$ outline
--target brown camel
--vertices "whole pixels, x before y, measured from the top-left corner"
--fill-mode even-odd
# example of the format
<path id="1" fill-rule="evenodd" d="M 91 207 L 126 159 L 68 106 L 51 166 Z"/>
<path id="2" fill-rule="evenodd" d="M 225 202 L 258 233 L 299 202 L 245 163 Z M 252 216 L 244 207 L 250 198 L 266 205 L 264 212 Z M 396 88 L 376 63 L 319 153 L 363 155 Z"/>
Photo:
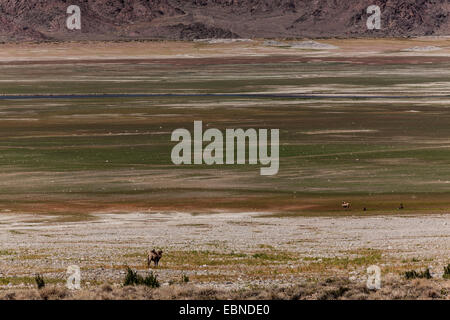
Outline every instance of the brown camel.
<path id="1" fill-rule="evenodd" d="M 148 253 L 147 262 L 148 267 L 150 268 L 151 264 L 152 260 L 153 261 L 155 266 L 157 267 L 159 263 L 159 261 L 162 257 L 163 251 L 161 250 L 157 251 L 154 249 Z"/>
<path id="2" fill-rule="evenodd" d="M 342 208 L 347 209 L 349 209 L 351 206 L 352 205 L 348 202 L 342 201 Z"/>

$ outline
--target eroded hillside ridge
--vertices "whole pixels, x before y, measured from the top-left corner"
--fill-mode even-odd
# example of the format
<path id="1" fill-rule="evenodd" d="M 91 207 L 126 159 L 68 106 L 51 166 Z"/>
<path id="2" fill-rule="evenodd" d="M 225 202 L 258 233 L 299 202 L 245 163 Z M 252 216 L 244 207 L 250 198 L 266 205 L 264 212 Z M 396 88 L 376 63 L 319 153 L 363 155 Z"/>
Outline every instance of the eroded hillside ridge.
<path id="1" fill-rule="evenodd" d="M 387 37 L 398 36 L 402 37 L 432 35 L 448 35 L 450 30 L 449 22 L 450 2 L 446 0 L 348 0 L 344 1 L 332 0 L 70 0 L 53 0 L 49 1 L 35 0 L 0 0 L 0 40 L 5 41 L 38 40 L 106 40 L 143 38 L 188 40 L 204 38 L 283 38 L 324 37 Z M 68 5 L 77 5 L 81 8 L 82 30 L 68 30 L 66 26 L 67 10 Z M 378 5 L 381 10 L 381 30 L 368 30 L 366 24 L 368 16 L 366 10 L 369 5 Z"/>

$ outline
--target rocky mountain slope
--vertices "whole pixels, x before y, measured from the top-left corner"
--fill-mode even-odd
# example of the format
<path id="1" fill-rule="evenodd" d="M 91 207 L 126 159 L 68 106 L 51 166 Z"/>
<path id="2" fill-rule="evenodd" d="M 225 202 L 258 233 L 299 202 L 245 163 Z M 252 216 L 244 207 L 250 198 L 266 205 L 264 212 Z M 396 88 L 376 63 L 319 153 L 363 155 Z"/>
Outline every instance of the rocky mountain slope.
<path id="1" fill-rule="evenodd" d="M 107 39 L 111 40 L 126 39 L 184 39 L 189 40 L 203 38 L 271 38 L 334 37 L 378 37 L 436 35 L 446 35 L 450 33 L 450 2 L 446 0 L 261 0 L 69 0 L 0 0 L 0 41 L 47 40 L 96 40 Z M 380 6 L 382 13 L 382 30 L 367 30 L 366 23 L 368 16 L 365 9 L 372 4 Z M 81 30 L 71 30 L 66 29 L 67 7 L 72 4 L 81 7 Z"/>

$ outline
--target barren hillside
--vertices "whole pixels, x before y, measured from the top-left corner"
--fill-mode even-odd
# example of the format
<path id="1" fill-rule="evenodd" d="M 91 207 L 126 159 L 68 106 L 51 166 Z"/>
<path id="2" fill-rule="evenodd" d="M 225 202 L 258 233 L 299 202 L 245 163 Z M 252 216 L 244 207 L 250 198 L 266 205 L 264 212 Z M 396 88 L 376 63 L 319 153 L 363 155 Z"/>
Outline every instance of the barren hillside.
<path id="1" fill-rule="evenodd" d="M 291 38 L 314 37 L 365 37 L 445 35 L 450 31 L 449 19 L 450 5 L 447 0 L 348 0 L 344 1 L 332 0 L 126 0 L 74 0 L 69 2 L 65 0 L 42 1 L 38 0 L 0 0 L 0 40 L 5 41 L 37 40 L 124 39 L 187 39 L 210 38 Z M 66 28 L 66 8 L 72 4 L 80 6 L 82 17 L 82 30 L 70 31 Z M 373 31 L 366 30 L 367 15 L 366 8 L 373 4 L 379 5 L 382 11 L 382 29 Z"/>

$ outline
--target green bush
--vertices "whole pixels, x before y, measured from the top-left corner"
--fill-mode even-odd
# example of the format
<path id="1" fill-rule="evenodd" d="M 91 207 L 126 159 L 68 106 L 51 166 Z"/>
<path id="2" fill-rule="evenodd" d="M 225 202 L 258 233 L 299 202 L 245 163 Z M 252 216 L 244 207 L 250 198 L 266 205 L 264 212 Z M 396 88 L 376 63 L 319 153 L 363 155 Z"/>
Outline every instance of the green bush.
<path id="1" fill-rule="evenodd" d="M 188 276 L 184 274 L 182 276 L 182 283 L 188 283 L 190 280 Z"/>
<path id="2" fill-rule="evenodd" d="M 138 277 L 137 272 L 133 271 L 131 268 L 127 268 L 127 275 L 125 276 L 124 285 L 126 286 L 133 285 L 137 284 L 138 280 Z"/>
<path id="3" fill-rule="evenodd" d="M 124 284 L 125 286 L 136 285 L 144 285 L 152 288 L 156 288 L 160 286 L 158 279 L 157 281 L 157 276 L 152 273 L 151 273 L 144 278 L 135 271 L 134 272 L 131 268 L 127 268 L 127 274 L 125 277 Z"/>
<path id="4" fill-rule="evenodd" d="M 37 274 L 35 277 L 35 281 L 37 285 L 37 288 L 40 289 L 44 288 L 45 286 L 45 282 L 43 278 L 40 274 Z"/>
<path id="5" fill-rule="evenodd" d="M 448 279 L 450 279 L 450 265 L 449 263 L 447 267 L 444 267 L 444 271 L 443 278 Z"/>
<path id="6" fill-rule="evenodd" d="M 408 271 L 406 271 L 404 275 L 405 275 L 406 279 L 414 279 L 418 278 L 431 279 L 432 277 L 428 268 L 424 271 L 418 272 L 414 270 Z"/>
<path id="7" fill-rule="evenodd" d="M 152 288 L 156 288 L 160 287 L 159 281 L 157 280 L 157 276 L 155 275 L 152 272 L 144 278 L 142 284 L 146 285 L 147 286 Z"/>

